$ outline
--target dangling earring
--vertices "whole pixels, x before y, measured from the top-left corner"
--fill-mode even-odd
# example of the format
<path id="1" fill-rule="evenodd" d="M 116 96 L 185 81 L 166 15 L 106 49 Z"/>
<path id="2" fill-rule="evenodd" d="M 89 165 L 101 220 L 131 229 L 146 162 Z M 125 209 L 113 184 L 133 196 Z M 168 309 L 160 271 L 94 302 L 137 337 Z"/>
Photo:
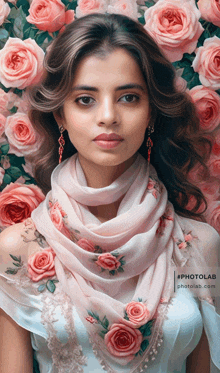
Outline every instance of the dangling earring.
<path id="1" fill-rule="evenodd" d="M 63 135 L 63 133 L 65 129 L 64 130 L 63 126 L 60 126 L 59 129 L 61 134 L 58 140 L 59 146 L 59 165 L 62 161 L 62 156 L 64 149 L 65 141 Z"/>
<path id="2" fill-rule="evenodd" d="M 154 131 L 154 127 L 153 125 L 149 125 L 148 128 L 148 138 L 146 144 L 146 145 L 148 149 L 148 163 L 150 163 L 151 148 L 153 147 L 153 140 L 152 142 L 150 135 L 151 137 L 151 135 Z"/>

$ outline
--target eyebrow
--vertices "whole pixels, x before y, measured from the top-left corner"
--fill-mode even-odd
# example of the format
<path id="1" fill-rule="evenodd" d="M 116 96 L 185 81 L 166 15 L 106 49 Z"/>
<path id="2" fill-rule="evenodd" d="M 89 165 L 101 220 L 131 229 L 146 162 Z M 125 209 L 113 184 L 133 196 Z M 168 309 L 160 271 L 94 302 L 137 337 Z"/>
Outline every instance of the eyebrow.
<path id="1" fill-rule="evenodd" d="M 144 89 L 141 85 L 137 84 L 131 84 L 133 83 L 129 84 L 128 84 L 120 86 L 116 88 L 116 91 L 119 91 L 129 89 L 135 88 L 144 91 Z M 72 91 L 77 91 L 82 90 L 98 92 L 98 88 L 90 86 L 84 85 L 78 85 L 74 87 L 73 86 Z"/>

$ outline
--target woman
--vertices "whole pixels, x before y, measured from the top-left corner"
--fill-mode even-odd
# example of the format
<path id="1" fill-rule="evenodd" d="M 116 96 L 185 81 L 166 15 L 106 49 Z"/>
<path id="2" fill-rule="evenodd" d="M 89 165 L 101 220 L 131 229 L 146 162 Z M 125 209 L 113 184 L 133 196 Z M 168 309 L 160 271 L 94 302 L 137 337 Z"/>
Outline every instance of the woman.
<path id="1" fill-rule="evenodd" d="M 32 105 L 31 117 L 36 129 L 47 139 L 36 159 L 35 178 L 48 197 L 32 214 L 31 219 L 6 229 L 1 233 L 2 274 L 1 279 L 1 335 L 3 342 L 1 353 L 1 369 L 5 372 L 32 372 L 32 346 L 41 372 L 140 372 L 220 372 L 217 349 L 219 320 L 208 288 L 201 290 L 196 279 L 192 286 L 199 288 L 195 299 L 193 292 L 174 280 L 175 273 L 199 273 L 217 264 L 216 252 L 219 245 L 219 237 L 213 228 L 202 222 L 201 207 L 205 200 L 201 192 L 187 181 L 187 174 L 197 161 L 203 165 L 202 154 L 207 142 L 197 136 L 198 123 L 193 106 L 185 94 L 178 91 L 173 68 L 141 26 L 130 19 L 119 15 L 100 15 L 94 14 L 75 21 L 54 41 L 46 57 L 44 81 L 29 94 Z M 207 337 L 203 331 L 203 322 L 208 337 L 212 358 L 210 369 Z M 187 205 L 190 199 L 195 201 L 193 210 L 189 211 Z M 149 165 L 150 158 L 154 168 Z"/>

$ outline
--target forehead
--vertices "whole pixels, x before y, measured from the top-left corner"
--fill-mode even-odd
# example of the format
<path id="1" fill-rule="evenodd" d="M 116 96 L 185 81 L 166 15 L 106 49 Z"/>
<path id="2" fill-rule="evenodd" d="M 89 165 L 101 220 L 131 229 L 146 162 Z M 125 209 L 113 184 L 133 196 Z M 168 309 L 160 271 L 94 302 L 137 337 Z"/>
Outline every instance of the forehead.
<path id="1" fill-rule="evenodd" d="M 73 86 L 84 83 L 93 86 L 103 86 L 110 87 L 114 85 L 129 83 L 137 83 L 141 84 L 145 86 L 144 78 L 139 66 L 133 57 L 126 51 L 122 49 L 118 49 L 108 54 L 103 58 L 95 55 L 88 56 L 83 59 L 79 64 L 76 70 L 73 82 Z"/>

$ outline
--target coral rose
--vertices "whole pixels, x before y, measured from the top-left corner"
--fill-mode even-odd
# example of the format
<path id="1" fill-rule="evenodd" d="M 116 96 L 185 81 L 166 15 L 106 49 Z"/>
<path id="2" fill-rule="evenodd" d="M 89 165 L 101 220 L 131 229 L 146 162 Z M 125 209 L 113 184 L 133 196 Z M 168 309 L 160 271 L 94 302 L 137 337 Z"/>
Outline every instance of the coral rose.
<path id="1" fill-rule="evenodd" d="M 97 320 L 92 317 L 93 316 L 89 316 L 85 319 L 92 324 L 97 323 Z"/>
<path id="2" fill-rule="evenodd" d="M 0 137 L 2 136 L 5 131 L 6 119 L 6 117 L 0 113 Z"/>
<path id="3" fill-rule="evenodd" d="M 220 197 L 220 182 L 215 177 L 213 181 L 211 177 L 208 182 L 204 182 L 199 184 L 199 187 L 205 196 L 208 201 L 215 200 Z"/>
<path id="4" fill-rule="evenodd" d="M 80 239 L 78 242 L 77 240 L 77 245 L 78 245 L 85 250 L 89 252 L 94 252 L 95 250 L 94 244 L 90 241 L 84 238 Z"/>
<path id="5" fill-rule="evenodd" d="M 200 122 L 201 129 L 209 132 L 214 130 L 220 123 L 220 96 L 214 91 L 201 85 L 200 86 L 196 86 L 191 89 L 188 93 L 189 93 L 196 107 Z"/>
<path id="6" fill-rule="evenodd" d="M 178 244 L 179 249 L 185 249 L 187 247 L 187 243 L 185 242 L 180 242 L 182 243 Z"/>
<path id="7" fill-rule="evenodd" d="M 10 12 L 10 8 L 8 4 L 3 0 L 0 0 L 0 26 L 2 25 L 9 14 Z"/>
<path id="8" fill-rule="evenodd" d="M 213 36 L 215 37 L 205 39 L 203 46 L 199 47 L 196 51 L 196 56 L 193 61 L 192 66 L 197 73 L 198 71 L 200 81 L 204 86 L 217 91 L 220 87 L 220 65 L 219 61 L 220 57 L 220 38 Z"/>
<path id="9" fill-rule="evenodd" d="M 44 278 L 51 277 L 55 275 L 56 274 L 55 269 L 54 261 L 55 255 L 54 251 L 50 248 L 44 250 L 43 251 L 37 252 L 29 257 L 28 262 L 28 273 L 33 282 L 37 282 Z"/>
<path id="10" fill-rule="evenodd" d="M 138 329 L 134 329 L 130 327 L 123 324 L 115 324 L 110 327 L 109 331 L 105 335 L 104 341 L 108 350 L 113 356 L 120 357 L 127 357 L 127 362 L 128 362 L 134 359 L 135 355 L 140 349 L 141 344 L 143 340 L 143 337 L 141 333 Z"/>
<path id="11" fill-rule="evenodd" d="M 129 321 L 133 323 L 135 328 L 138 328 L 148 322 L 150 317 L 150 313 L 146 306 L 146 305 L 141 302 L 137 302 L 133 301 L 129 303 L 128 303 L 126 307 L 126 312 L 129 319 Z"/>
<path id="12" fill-rule="evenodd" d="M 10 153 L 14 153 L 18 156 L 29 155 L 33 155 L 40 147 L 42 143 L 43 139 L 34 129 L 28 117 L 25 113 L 21 113 L 17 112 L 17 113 L 7 117 L 5 128 L 5 133 L 8 139 L 10 146 Z"/>
<path id="13" fill-rule="evenodd" d="M 125 15 L 136 20 L 137 20 L 140 15 L 138 12 L 138 7 L 136 1 L 132 0 L 114 0 L 111 5 L 108 6 L 107 12 L 111 14 L 113 13 Z"/>
<path id="14" fill-rule="evenodd" d="M 220 178 L 220 159 L 212 156 L 212 154 L 208 163 L 209 170 L 212 177 L 213 176 L 219 178 Z"/>
<path id="15" fill-rule="evenodd" d="M 78 5 L 76 8 L 75 13 L 77 18 L 83 17 L 84 16 L 88 14 L 95 13 L 105 13 L 106 10 L 107 12 L 107 4 L 106 0 L 78 0 Z"/>
<path id="16" fill-rule="evenodd" d="M 104 254 L 100 254 L 97 261 L 95 263 L 100 266 L 100 267 L 104 269 L 108 269 L 109 271 L 117 269 L 121 264 L 120 261 L 118 261 L 116 257 L 109 253 L 102 253 Z"/>
<path id="17" fill-rule="evenodd" d="M 5 170 L 1 167 L 0 168 L 0 186 L 3 182 L 4 174 L 5 174 Z"/>
<path id="18" fill-rule="evenodd" d="M 50 209 L 50 216 L 51 220 L 57 229 L 61 231 L 63 227 L 63 218 L 66 214 L 63 210 L 61 206 L 58 202 L 55 202 Z"/>
<path id="19" fill-rule="evenodd" d="M 199 21 L 200 13 L 193 1 L 185 0 L 159 0 L 156 4 L 146 10 L 144 15 L 146 23 L 144 27 L 162 49 L 167 57 L 172 62 L 174 62 L 182 59 L 184 53 L 192 53 L 196 48 L 197 42 L 204 29 L 203 28 Z"/>
<path id="20" fill-rule="evenodd" d="M 211 203 L 210 203 L 209 207 L 205 216 L 206 216 L 207 222 L 209 224 L 215 228 L 220 235 L 220 201 L 216 201 Z"/>
<path id="21" fill-rule="evenodd" d="M 212 152 L 214 155 L 219 157 L 220 155 L 220 131 L 218 130 L 215 134 L 213 140 Z"/>
<path id="22" fill-rule="evenodd" d="M 219 0 L 199 0 L 197 4 L 199 9 L 201 13 L 201 18 L 205 19 L 206 21 L 210 22 L 219 27 L 220 27 L 220 5 Z"/>
<path id="23" fill-rule="evenodd" d="M 24 185 L 16 183 L 11 183 L 6 186 L 0 194 L 0 225 L 4 227 L 8 227 L 10 225 L 22 222 L 23 221 L 31 216 L 31 212 L 46 198 L 40 189 L 40 188 L 32 184 L 28 185 Z"/>
<path id="24" fill-rule="evenodd" d="M 0 88 L 0 110 L 1 114 L 5 116 L 5 117 L 9 115 L 10 113 L 8 109 L 9 94 L 5 92 L 5 91 Z"/>
<path id="25" fill-rule="evenodd" d="M 192 236 L 189 232 L 188 234 L 184 236 L 185 243 L 186 242 L 191 241 L 192 240 Z"/>
<path id="26" fill-rule="evenodd" d="M 25 40 L 22 40 L 18 38 L 12 38 L 10 36 L 0 53 L 0 81 L 6 88 L 12 87 L 16 87 L 20 89 L 24 89 L 26 87 L 39 82 L 42 76 L 43 72 L 43 66 L 44 52 L 33 39 L 29 38 Z"/>
<path id="27" fill-rule="evenodd" d="M 29 14 L 26 18 L 29 23 L 34 24 L 37 28 L 41 30 L 50 32 L 54 32 L 60 29 L 64 25 L 65 21 L 65 5 L 59 0 L 32 0 L 29 10 Z"/>

